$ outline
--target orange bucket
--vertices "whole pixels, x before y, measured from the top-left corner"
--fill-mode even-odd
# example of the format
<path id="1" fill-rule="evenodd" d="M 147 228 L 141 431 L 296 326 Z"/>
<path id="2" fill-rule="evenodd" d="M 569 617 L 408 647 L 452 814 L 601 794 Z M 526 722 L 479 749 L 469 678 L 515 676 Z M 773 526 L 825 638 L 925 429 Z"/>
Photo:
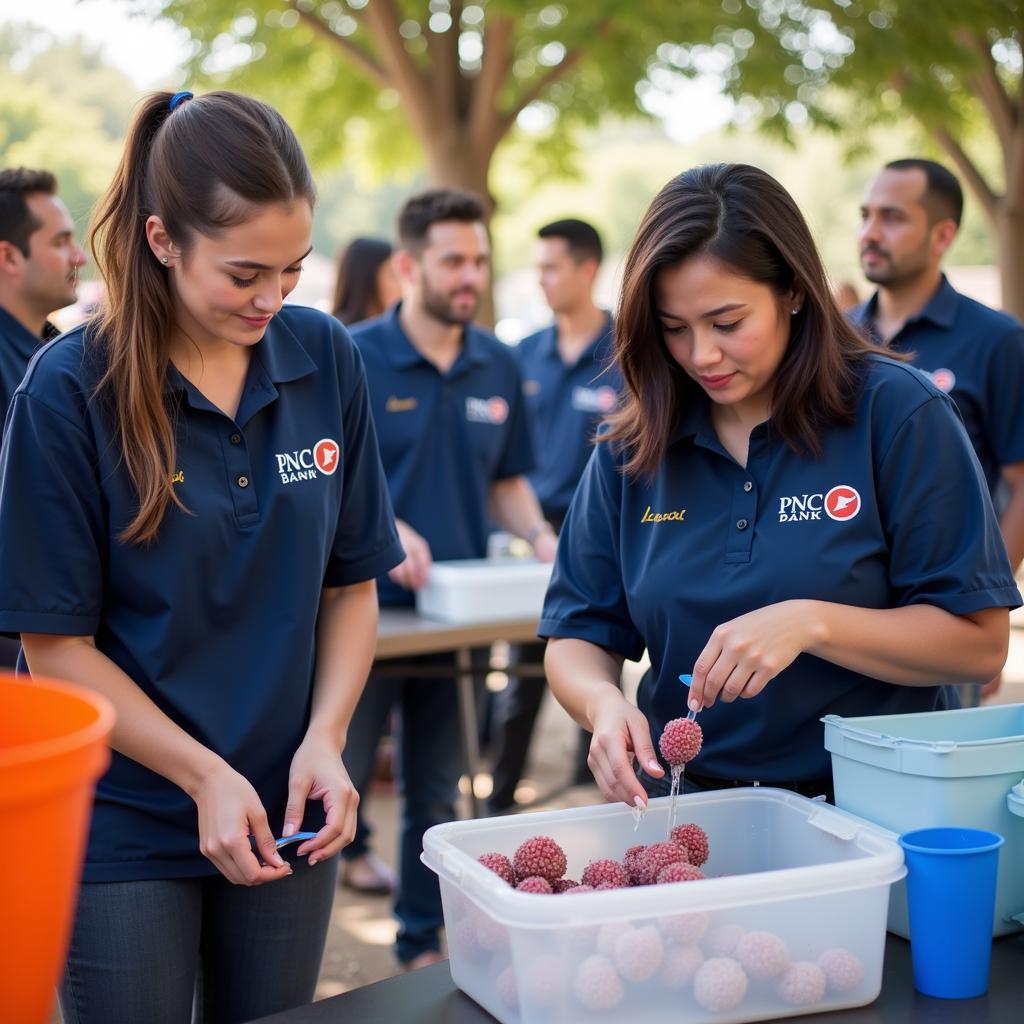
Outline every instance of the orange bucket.
<path id="1" fill-rule="evenodd" d="M 0 1017 L 8 1024 L 45 1024 L 50 1018 L 57 984 L 63 967 L 82 864 L 95 783 L 109 762 L 108 738 L 114 722 L 114 708 L 105 698 L 84 688 L 64 683 L 0 673 L 0 834 L 5 839 L 0 870 L 0 917 L 3 926 L 0 947 Z"/>

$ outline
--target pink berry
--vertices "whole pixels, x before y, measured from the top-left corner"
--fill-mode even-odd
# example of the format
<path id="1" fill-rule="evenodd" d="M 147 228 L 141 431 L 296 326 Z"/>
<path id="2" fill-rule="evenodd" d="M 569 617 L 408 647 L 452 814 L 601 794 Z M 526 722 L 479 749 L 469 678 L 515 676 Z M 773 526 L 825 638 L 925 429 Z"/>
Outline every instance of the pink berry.
<path id="1" fill-rule="evenodd" d="M 694 719 L 676 718 L 667 723 L 659 740 L 659 748 L 663 757 L 672 766 L 683 765 L 694 759 L 701 749 L 703 737 L 701 728 Z"/>
<path id="2" fill-rule="evenodd" d="M 598 952 L 611 958 L 620 937 L 631 933 L 634 927 L 628 922 L 612 921 L 604 924 L 599 927 L 596 938 L 596 947 Z"/>
<path id="3" fill-rule="evenodd" d="M 580 894 L 594 891 L 594 888 L 588 885 L 579 884 L 562 891 L 568 894 Z"/>
<path id="4" fill-rule="evenodd" d="M 703 954 L 697 945 L 671 945 L 666 949 L 664 960 L 659 977 L 661 981 L 667 988 L 674 989 L 683 988 L 690 984 L 704 960 Z"/>
<path id="5" fill-rule="evenodd" d="M 476 932 L 477 940 L 482 949 L 492 952 L 502 951 L 508 948 L 510 944 L 509 932 L 507 927 L 482 913 L 478 913 L 476 921 Z"/>
<path id="6" fill-rule="evenodd" d="M 698 942 L 704 935 L 708 928 L 709 918 L 706 912 L 695 912 L 686 914 L 673 915 L 661 918 L 658 923 L 664 935 L 672 942 L 682 945 L 688 945 Z"/>
<path id="7" fill-rule="evenodd" d="M 580 883 L 572 879 L 557 879 L 552 883 L 552 889 L 555 894 L 560 894 L 578 887 Z"/>
<path id="8" fill-rule="evenodd" d="M 631 885 L 636 885 L 640 884 L 639 879 L 640 867 L 643 855 L 647 848 L 645 844 L 641 844 L 627 848 L 623 860 L 623 864 Z"/>
<path id="9" fill-rule="evenodd" d="M 655 882 L 659 884 L 700 880 L 705 877 L 701 870 L 691 864 L 679 861 L 668 865 L 659 872 Z"/>
<path id="10" fill-rule="evenodd" d="M 622 981 L 609 957 L 598 954 L 585 958 L 576 970 L 573 987 L 577 998 L 586 1009 L 593 1011 L 605 1011 L 616 1007 L 624 998 L 624 987 Z"/>
<path id="11" fill-rule="evenodd" d="M 449 932 L 448 937 L 449 944 L 456 957 L 462 958 L 478 964 L 489 957 L 489 952 L 480 943 L 475 920 L 470 915 L 459 920 Z"/>
<path id="12" fill-rule="evenodd" d="M 542 894 L 549 895 L 553 893 L 552 885 L 547 879 L 539 876 L 531 876 L 524 879 L 516 886 L 517 891 L 533 894 Z"/>
<path id="13" fill-rule="evenodd" d="M 709 853 L 708 837 L 704 830 L 694 823 L 687 823 L 675 827 L 671 833 L 671 840 L 687 848 L 687 858 L 690 863 L 701 868 L 706 863 Z"/>
<path id="14" fill-rule="evenodd" d="M 524 879 L 531 876 L 540 876 L 552 882 L 564 876 L 567 864 L 565 853 L 553 839 L 545 836 L 536 836 L 522 843 L 515 852 L 513 859 L 513 865 L 517 878 Z"/>
<path id="15" fill-rule="evenodd" d="M 864 966 L 857 956 L 845 948 L 833 948 L 824 951 L 819 957 L 817 963 L 825 974 L 827 985 L 830 990 L 840 994 L 847 994 L 859 987 L 864 977 Z"/>
<path id="16" fill-rule="evenodd" d="M 808 962 L 796 962 L 791 964 L 779 980 L 777 990 L 780 999 L 793 1006 L 807 1006 L 821 1001 L 825 995 L 827 983 L 824 971 L 816 964 Z"/>
<path id="17" fill-rule="evenodd" d="M 760 980 L 777 977 L 784 973 L 790 964 L 790 955 L 785 943 L 775 934 L 765 931 L 751 931 L 741 936 L 736 945 L 735 956 L 749 975 Z"/>
<path id="18" fill-rule="evenodd" d="M 705 944 L 706 950 L 713 958 L 725 958 L 733 956 L 739 940 L 745 932 L 744 928 L 735 924 L 725 924 L 714 928 L 709 934 Z"/>
<path id="19" fill-rule="evenodd" d="M 639 858 L 638 875 L 639 885 L 651 885 L 655 883 L 659 874 L 663 868 L 673 863 L 686 861 L 686 852 L 684 848 L 673 842 L 661 842 L 650 845 Z"/>
<path id="20" fill-rule="evenodd" d="M 486 853 L 478 857 L 478 862 L 489 869 L 503 879 L 511 886 L 515 886 L 515 873 L 511 861 L 505 856 L 499 853 Z"/>
<path id="21" fill-rule="evenodd" d="M 616 861 L 608 859 L 593 860 L 585 869 L 581 877 L 581 882 L 598 889 L 603 883 L 619 888 L 629 886 L 629 880 L 625 869 Z"/>
<path id="22" fill-rule="evenodd" d="M 517 985 L 514 971 L 512 967 L 508 965 L 498 976 L 496 980 L 496 988 L 499 999 L 506 1007 L 512 1010 L 518 1010 L 519 1003 Z"/>
<path id="23" fill-rule="evenodd" d="M 664 949 L 660 935 L 654 926 L 647 925 L 622 933 L 616 941 L 614 947 L 614 962 L 621 976 L 629 981 L 636 982 L 645 981 L 655 973 L 661 964 L 664 956 Z"/>
<path id="24" fill-rule="evenodd" d="M 704 962 L 697 971 L 694 978 L 694 998 L 706 1010 L 713 1012 L 726 1012 L 735 1009 L 744 999 L 748 985 L 748 979 L 743 969 L 737 961 L 729 958 L 712 958 Z"/>
<path id="25" fill-rule="evenodd" d="M 565 973 L 557 958 L 538 956 L 529 962 L 521 974 L 521 980 L 518 993 L 520 1002 L 530 1004 L 536 1008 L 547 1008 L 560 1003 L 564 996 L 566 983 Z"/>

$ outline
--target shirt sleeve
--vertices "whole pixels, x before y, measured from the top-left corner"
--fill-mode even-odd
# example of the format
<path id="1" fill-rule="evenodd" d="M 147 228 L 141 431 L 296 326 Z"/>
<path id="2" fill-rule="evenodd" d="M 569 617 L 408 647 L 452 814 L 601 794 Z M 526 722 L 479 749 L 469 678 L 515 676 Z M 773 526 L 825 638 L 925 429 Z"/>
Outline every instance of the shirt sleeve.
<path id="1" fill-rule="evenodd" d="M 18 392 L 10 407 L 0 461 L 0 631 L 8 635 L 27 633 L 85 636 L 95 635 L 101 619 L 108 537 L 94 441 L 83 427 L 25 392 Z"/>
<path id="2" fill-rule="evenodd" d="M 334 541 L 324 576 L 324 586 L 345 586 L 373 579 L 399 564 L 406 557 L 397 537 L 393 512 L 370 410 L 367 382 L 361 356 L 352 343 L 346 343 L 348 392 L 343 413 L 342 498 Z"/>
<path id="3" fill-rule="evenodd" d="M 937 395 L 920 405 L 901 425 L 878 463 L 878 506 L 889 547 L 889 571 L 895 606 L 929 603 L 959 616 L 991 607 L 1018 607 L 1022 602 L 1008 560 L 983 473 L 966 432 L 950 400 Z"/>
<path id="4" fill-rule="evenodd" d="M 515 375 L 509 398 L 509 417 L 504 449 L 495 476 L 495 480 L 502 480 L 530 473 L 535 467 L 533 447 L 522 386 L 522 378 L 518 365 L 514 358 L 510 358 L 510 369 Z"/>
<path id="5" fill-rule="evenodd" d="M 1003 466 L 1024 461 L 1024 354 L 1024 328 L 1018 326 L 1003 337 L 994 349 L 987 370 L 987 420 L 986 427 L 992 451 L 998 464 Z"/>
<path id="6" fill-rule="evenodd" d="M 542 638 L 577 638 L 610 649 L 631 660 L 638 660 L 646 645 L 633 623 L 628 609 L 621 564 L 620 529 L 622 478 L 609 445 L 602 442 L 592 453 L 570 507 L 560 535 L 557 556 L 538 631 Z"/>

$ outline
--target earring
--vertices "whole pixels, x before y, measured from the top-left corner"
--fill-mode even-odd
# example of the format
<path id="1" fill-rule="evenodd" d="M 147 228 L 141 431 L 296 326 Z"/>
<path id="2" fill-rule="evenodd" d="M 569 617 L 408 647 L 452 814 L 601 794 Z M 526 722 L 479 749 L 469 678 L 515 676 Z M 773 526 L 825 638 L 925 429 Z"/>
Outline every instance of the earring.
<path id="1" fill-rule="evenodd" d="M 168 266 L 169 262 L 169 257 L 165 255 L 165 256 L 161 257 L 161 262 L 165 267 Z"/>
<path id="2" fill-rule="evenodd" d="M 792 315 L 796 315 L 800 313 L 800 309 L 801 308 L 797 307 L 792 309 Z"/>

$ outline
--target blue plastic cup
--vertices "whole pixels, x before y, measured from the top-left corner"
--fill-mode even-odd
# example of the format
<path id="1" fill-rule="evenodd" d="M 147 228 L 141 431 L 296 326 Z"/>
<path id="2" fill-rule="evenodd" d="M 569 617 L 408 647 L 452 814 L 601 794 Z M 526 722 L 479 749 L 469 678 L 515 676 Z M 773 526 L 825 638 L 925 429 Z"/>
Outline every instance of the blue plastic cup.
<path id="1" fill-rule="evenodd" d="M 987 991 L 992 940 L 992 932 L 999 851 L 1004 842 L 1003 836 L 984 830 L 951 827 L 922 829 L 906 833 L 899 838 L 909 872 L 906 879 L 913 972 L 916 990 L 928 996 L 950 999 L 965 999 L 981 996 Z"/>

